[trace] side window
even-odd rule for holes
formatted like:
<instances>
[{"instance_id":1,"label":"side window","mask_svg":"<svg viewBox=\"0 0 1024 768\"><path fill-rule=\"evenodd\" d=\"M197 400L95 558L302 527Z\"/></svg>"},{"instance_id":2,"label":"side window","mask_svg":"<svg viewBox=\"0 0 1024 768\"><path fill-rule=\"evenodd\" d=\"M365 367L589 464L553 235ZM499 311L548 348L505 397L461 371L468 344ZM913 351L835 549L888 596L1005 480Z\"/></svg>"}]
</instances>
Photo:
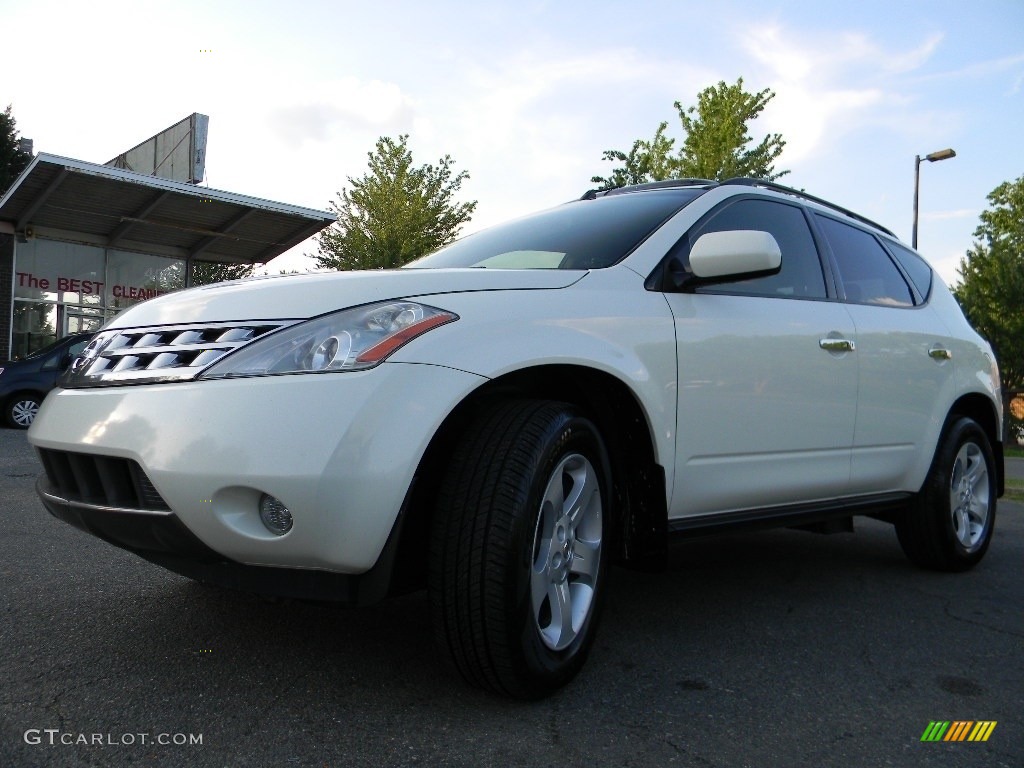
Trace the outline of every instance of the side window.
<instances>
[{"instance_id":1,"label":"side window","mask_svg":"<svg viewBox=\"0 0 1024 768\"><path fill-rule=\"evenodd\" d=\"M932 269L923 258L913 251L892 241L886 241L889 249L911 279L922 298L926 299L929 295L933 277Z\"/></svg>"},{"instance_id":2,"label":"side window","mask_svg":"<svg viewBox=\"0 0 1024 768\"><path fill-rule=\"evenodd\" d=\"M827 294L821 264L813 238L801 208L795 206L768 200L745 199L725 206L688 234L688 248L704 233L739 230L757 230L771 233L779 245L782 256L781 270L777 274L700 288L698 293L736 293L775 296L785 298L825 298Z\"/></svg>"},{"instance_id":3,"label":"side window","mask_svg":"<svg viewBox=\"0 0 1024 768\"><path fill-rule=\"evenodd\" d=\"M872 235L860 229L821 215L815 214L816 219L831 247L837 263L839 275L850 302L900 307L913 306L913 298L909 287L901 274L884 249Z\"/></svg>"},{"instance_id":4,"label":"side window","mask_svg":"<svg viewBox=\"0 0 1024 768\"><path fill-rule=\"evenodd\" d=\"M63 359L72 359L78 355L87 345L91 338L86 338L72 345L61 354L53 355L43 363L40 370L52 370L60 367Z\"/></svg>"}]
</instances>

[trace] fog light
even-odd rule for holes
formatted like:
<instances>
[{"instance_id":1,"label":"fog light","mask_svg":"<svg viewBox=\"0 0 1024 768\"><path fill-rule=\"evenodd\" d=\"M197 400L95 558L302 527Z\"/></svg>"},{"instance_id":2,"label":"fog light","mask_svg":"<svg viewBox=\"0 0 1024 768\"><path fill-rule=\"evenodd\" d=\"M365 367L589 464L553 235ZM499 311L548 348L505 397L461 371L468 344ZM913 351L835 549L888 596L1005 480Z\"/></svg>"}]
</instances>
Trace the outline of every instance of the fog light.
<instances>
[{"instance_id":1,"label":"fog light","mask_svg":"<svg viewBox=\"0 0 1024 768\"><path fill-rule=\"evenodd\" d=\"M291 530L293 523L293 518L291 513L285 505L278 499L267 494L263 494L260 499L259 507L261 519L266 528L276 535L283 536Z\"/></svg>"}]
</instances>

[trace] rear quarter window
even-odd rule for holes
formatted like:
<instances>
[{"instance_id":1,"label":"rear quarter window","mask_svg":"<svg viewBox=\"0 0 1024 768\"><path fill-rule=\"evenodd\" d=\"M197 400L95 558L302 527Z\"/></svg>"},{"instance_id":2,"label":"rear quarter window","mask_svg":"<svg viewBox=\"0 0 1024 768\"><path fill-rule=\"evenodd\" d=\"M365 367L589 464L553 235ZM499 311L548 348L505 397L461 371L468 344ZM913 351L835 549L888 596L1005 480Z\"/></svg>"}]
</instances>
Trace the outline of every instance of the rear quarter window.
<instances>
[{"instance_id":1,"label":"rear quarter window","mask_svg":"<svg viewBox=\"0 0 1024 768\"><path fill-rule=\"evenodd\" d=\"M933 272L929 264L915 252L897 243L890 241L884 243L909 276L922 298L926 300L930 293L933 277Z\"/></svg>"}]
</instances>

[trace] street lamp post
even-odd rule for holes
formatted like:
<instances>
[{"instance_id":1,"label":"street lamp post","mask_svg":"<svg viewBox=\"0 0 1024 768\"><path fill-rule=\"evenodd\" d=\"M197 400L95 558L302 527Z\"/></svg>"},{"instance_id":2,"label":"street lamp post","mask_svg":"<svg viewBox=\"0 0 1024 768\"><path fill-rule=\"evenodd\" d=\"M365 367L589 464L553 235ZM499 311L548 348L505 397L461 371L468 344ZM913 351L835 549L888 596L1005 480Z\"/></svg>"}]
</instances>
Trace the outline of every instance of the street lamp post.
<instances>
[{"instance_id":1,"label":"street lamp post","mask_svg":"<svg viewBox=\"0 0 1024 768\"><path fill-rule=\"evenodd\" d=\"M920 155L915 155L915 177L913 211L912 247L917 249L917 242L919 210L919 171L922 159L932 162L953 158L957 155L953 149L949 148L927 154L923 159Z\"/></svg>"}]
</instances>

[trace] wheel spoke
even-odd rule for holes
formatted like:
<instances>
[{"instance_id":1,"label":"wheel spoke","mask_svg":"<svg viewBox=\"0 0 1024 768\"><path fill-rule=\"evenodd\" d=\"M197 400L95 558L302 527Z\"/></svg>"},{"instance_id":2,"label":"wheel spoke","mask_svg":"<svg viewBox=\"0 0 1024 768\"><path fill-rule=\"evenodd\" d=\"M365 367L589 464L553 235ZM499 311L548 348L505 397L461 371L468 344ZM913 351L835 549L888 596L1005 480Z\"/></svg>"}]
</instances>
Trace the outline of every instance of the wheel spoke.
<instances>
[{"instance_id":1,"label":"wheel spoke","mask_svg":"<svg viewBox=\"0 0 1024 768\"><path fill-rule=\"evenodd\" d=\"M551 586L551 576L548 568L544 565L539 572L535 568L531 573L530 582L532 611L535 619L539 622L540 615L542 608Z\"/></svg>"},{"instance_id":2,"label":"wheel spoke","mask_svg":"<svg viewBox=\"0 0 1024 768\"><path fill-rule=\"evenodd\" d=\"M574 504L569 513L571 523L574 528L578 527L591 507L595 496L599 491L598 484L596 478L588 472L581 474L580 482L576 483L573 490Z\"/></svg>"},{"instance_id":3,"label":"wheel spoke","mask_svg":"<svg viewBox=\"0 0 1024 768\"><path fill-rule=\"evenodd\" d=\"M572 597L568 582L564 581L553 585L549 594L551 605L552 618L550 628L551 632L555 635L553 639L557 648L562 648L569 644L575 635L572 618Z\"/></svg>"},{"instance_id":4,"label":"wheel spoke","mask_svg":"<svg viewBox=\"0 0 1024 768\"><path fill-rule=\"evenodd\" d=\"M987 519L988 511L988 506L987 499L975 496L972 500L968 510L969 517L979 525L983 525Z\"/></svg>"},{"instance_id":5,"label":"wheel spoke","mask_svg":"<svg viewBox=\"0 0 1024 768\"><path fill-rule=\"evenodd\" d=\"M950 492L949 507L955 519L956 513L961 504L960 493L960 489L955 483L951 488Z\"/></svg>"},{"instance_id":6,"label":"wheel spoke","mask_svg":"<svg viewBox=\"0 0 1024 768\"><path fill-rule=\"evenodd\" d=\"M555 517L561 516L565 507L565 498L561 475L561 473L556 472L549 481L542 503L542 508L546 514L550 512Z\"/></svg>"},{"instance_id":7,"label":"wheel spoke","mask_svg":"<svg viewBox=\"0 0 1024 768\"><path fill-rule=\"evenodd\" d=\"M575 525L581 509L585 506L586 502L592 494L591 488L593 484L586 465L576 467L566 466L565 472L570 477L572 482L568 496L565 500L563 511Z\"/></svg>"},{"instance_id":8,"label":"wheel spoke","mask_svg":"<svg viewBox=\"0 0 1024 768\"><path fill-rule=\"evenodd\" d=\"M964 477L969 487L973 490L978 486L979 482L987 476L987 470L984 460L978 455L973 461L968 464Z\"/></svg>"},{"instance_id":9,"label":"wheel spoke","mask_svg":"<svg viewBox=\"0 0 1024 768\"><path fill-rule=\"evenodd\" d=\"M966 507L961 506L956 509L954 513L954 519L956 534L959 540L965 547L970 546L971 542L970 520L967 511Z\"/></svg>"},{"instance_id":10,"label":"wheel spoke","mask_svg":"<svg viewBox=\"0 0 1024 768\"><path fill-rule=\"evenodd\" d=\"M593 586L599 568L600 542L593 542L577 539L573 547L573 558L571 564L570 573L577 575L580 582Z\"/></svg>"}]
</instances>

